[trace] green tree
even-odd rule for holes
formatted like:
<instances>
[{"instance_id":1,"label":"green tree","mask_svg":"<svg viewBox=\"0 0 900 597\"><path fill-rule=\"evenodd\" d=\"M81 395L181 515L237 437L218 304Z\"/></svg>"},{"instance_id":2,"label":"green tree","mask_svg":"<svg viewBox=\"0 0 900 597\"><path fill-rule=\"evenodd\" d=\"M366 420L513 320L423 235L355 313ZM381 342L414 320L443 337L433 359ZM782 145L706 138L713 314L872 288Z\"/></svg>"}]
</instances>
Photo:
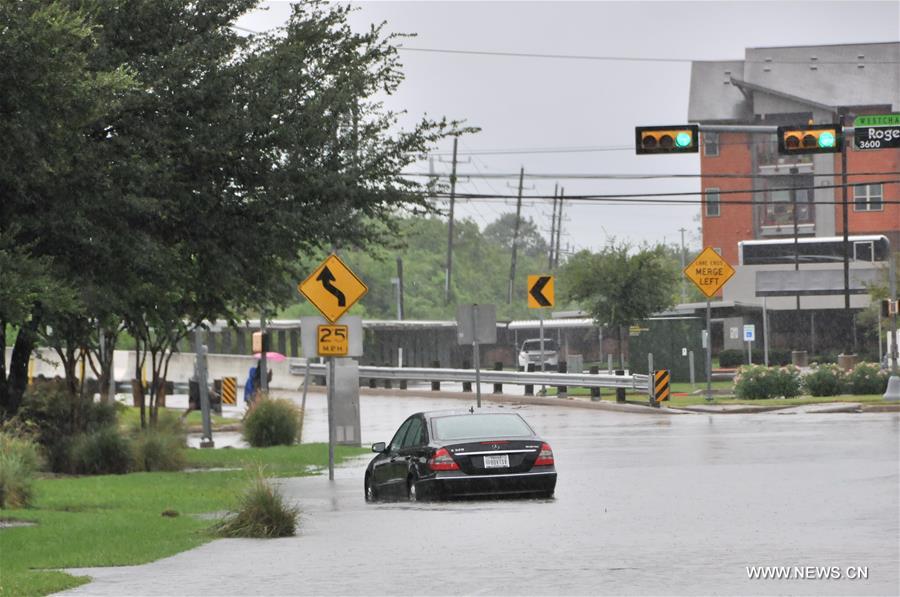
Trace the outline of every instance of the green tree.
<instances>
[{"instance_id":1,"label":"green tree","mask_svg":"<svg viewBox=\"0 0 900 597\"><path fill-rule=\"evenodd\" d=\"M624 333L626 327L673 305L673 287L677 287L677 274L667 256L666 248L660 245L653 247L643 247L633 253L627 244L614 244L597 253L582 251L571 257L561 269L559 276L561 295L579 305L593 317L597 323L618 329L620 346L624 346ZM623 363L625 355L619 355Z\"/></svg>"}]
</instances>

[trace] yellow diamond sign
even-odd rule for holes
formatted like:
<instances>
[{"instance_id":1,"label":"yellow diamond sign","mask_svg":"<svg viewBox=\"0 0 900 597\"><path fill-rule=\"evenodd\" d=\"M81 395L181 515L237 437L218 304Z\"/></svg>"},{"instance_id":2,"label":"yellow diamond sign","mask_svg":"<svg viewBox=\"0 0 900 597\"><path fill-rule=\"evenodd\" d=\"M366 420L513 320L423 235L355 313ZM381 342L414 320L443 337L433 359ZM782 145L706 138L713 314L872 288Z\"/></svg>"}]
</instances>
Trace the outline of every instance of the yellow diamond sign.
<instances>
[{"instance_id":1,"label":"yellow diamond sign","mask_svg":"<svg viewBox=\"0 0 900 597\"><path fill-rule=\"evenodd\" d=\"M337 255L332 254L321 263L310 276L298 285L298 289L322 314L329 321L334 323L361 298L366 294L368 288L349 268Z\"/></svg>"},{"instance_id":2,"label":"yellow diamond sign","mask_svg":"<svg viewBox=\"0 0 900 597\"><path fill-rule=\"evenodd\" d=\"M713 297L736 272L731 265L710 247L706 247L696 259L684 269L684 274L709 298Z\"/></svg>"}]
</instances>

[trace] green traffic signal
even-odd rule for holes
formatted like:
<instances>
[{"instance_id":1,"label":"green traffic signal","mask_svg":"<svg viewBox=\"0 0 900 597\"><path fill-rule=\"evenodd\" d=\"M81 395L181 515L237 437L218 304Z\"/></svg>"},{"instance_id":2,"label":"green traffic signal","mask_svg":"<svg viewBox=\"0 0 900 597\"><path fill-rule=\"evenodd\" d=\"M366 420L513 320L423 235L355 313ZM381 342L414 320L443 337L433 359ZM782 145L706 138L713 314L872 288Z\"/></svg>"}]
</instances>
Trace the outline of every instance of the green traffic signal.
<instances>
[{"instance_id":1,"label":"green traffic signal","mask_svg":"<svg viewBox=\"0 0 900 597\"><path fill-rule=\"evenodd\" d=\"M826 148L831 148L835 146L835 135L830 132L823 132L818 139L818 143L819 147Z\"/></svg>"},{"instance_id":2,"label":"green traffic signal","mask_svg":"<svg viewBox=\"0 0 900 597\"><path fill-rule=\"evenodd\" d=\"M692 142L692 135L686 132L679 132L676 136L675 142L678 147L688 147Z\"/></svg>"}]
</instances>

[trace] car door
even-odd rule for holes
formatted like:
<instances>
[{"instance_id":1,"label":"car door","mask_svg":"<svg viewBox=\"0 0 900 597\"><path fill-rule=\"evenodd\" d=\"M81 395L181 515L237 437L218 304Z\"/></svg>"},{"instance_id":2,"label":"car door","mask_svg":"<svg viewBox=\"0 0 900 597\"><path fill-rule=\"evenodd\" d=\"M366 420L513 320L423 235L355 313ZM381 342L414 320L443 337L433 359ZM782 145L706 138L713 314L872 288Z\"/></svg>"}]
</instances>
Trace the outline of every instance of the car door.
<instances>
[{"instance_id":1,"label":"car door","mask_svg":"<svg viewBox=\"0 0 900 597\"><path fill-rule=\"evenodd\" d=\"M412 421L401 444L399 454L400 458L396 462L397 467L393 474L401 478L405 481L411 468L416 468L416 461L421 458L424 458L424 452L427 441L426 427L424 418L420 416L416 416Z\"/></svg>"},{"instance_id":2,"label":"car door","mask_svg":"<svg viewBox=\"0 0 900 597\"><path fill-rule=\"evenodd\" d=\"M399 453L402 442L405 435L415 417L410 417L402 424L387 447L385 451L377 461L373 464L373 478L378 492L384 494L392 493L395 488L391 486L397 482L394 477L392 468L400 457Z\"/></svg>"}]
</instances>

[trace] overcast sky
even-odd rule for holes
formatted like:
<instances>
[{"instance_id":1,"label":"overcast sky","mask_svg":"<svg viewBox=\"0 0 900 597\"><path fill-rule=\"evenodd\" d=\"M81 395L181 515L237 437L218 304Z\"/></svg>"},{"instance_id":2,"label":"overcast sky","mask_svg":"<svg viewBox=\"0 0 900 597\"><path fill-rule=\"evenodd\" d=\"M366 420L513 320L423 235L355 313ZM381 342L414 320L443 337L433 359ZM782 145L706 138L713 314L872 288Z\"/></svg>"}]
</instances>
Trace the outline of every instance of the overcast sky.
<instances>
[{"instance_id":1,"label":"overcast sky","mask_svg":"<svg viewBox=\"0 0 900 597\"><path fill-rule=\"evenodd\" d=\"M582 60L401 51L406 81L387 104L390 109L409 111L409 123L425 114L461 119L483 131L460 139L458 173L515 173L524 166L526 174L699 174L698 156L637 156L634 152L634 126L683 123L687 118L691 60L741 60L747 47L883 42L900 40L900 1L804 2L769 1L735 2L353 2L359 9L351 23L361 30L384 20L388 31L418 34L402 43L410 48L572 55L680 59L684 61ZM582 204L565 202L562 245L574 249L603 247L611 237L632 242L680 241L679 228L687 228L686 242L699 248L699 207L692 205L647 206ZM567 195L699 191L698 179L628 180L559 180ZM515 200L459 203L457 213L484 226L502 213L515 210ZM257 32L283 24L290 10L287 2L268 2L266 10L249 14L238 23ZM516 179L471 179L458 184L458 192L514 194ZM543 200L523 209L549 236L551 203ZM526 194L552 195L555 179L526 180ZM434 170L448 173L452 140L439 145ZM535 149L554 150L558 152L512 153ZM426 172L427 162L409 169ZM582 149L563 153L559 149Z\"/></svg>"}]
</instances>

